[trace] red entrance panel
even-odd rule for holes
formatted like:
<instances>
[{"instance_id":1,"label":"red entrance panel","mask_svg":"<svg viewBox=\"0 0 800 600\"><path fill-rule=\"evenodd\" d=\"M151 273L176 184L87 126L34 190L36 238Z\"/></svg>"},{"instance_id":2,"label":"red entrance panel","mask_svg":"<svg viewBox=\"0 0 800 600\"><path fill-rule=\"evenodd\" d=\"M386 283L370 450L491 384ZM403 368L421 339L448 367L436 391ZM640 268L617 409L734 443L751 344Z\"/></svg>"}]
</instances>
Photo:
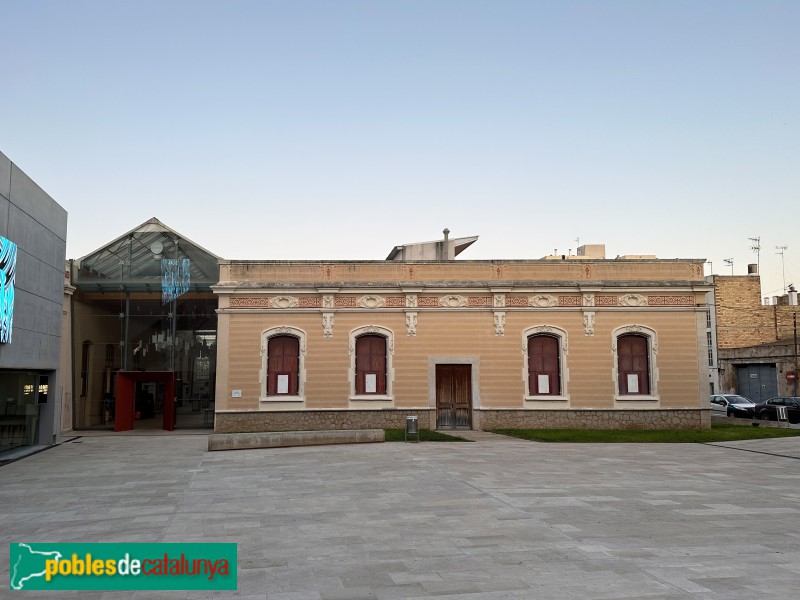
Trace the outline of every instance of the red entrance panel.
<instances>
[{"instance_id":1,"label":"red entrance panel","mask_svg":"<svg viewBox=\"0 0 800 600\"><path fill-rule=\"evenodd\" d=\"M114 420L114 432L133 430L134 412L134 379L127 377L125 372L117 372L116 379L116 396Z\"/></svg>"},{"instance_id":2,"label":"red entrance panel","mask_svg":"<svg viewBox=\"0 0 800 600\"><path fill-rule=\"evenodd\" d=\"M116 388L115 431L126 431L134 429L134 413L135 409L134 392L136 382L152 382L165 384L164 402L162 428L168 431L174 431L176 423L175 394L175 376L174 372L117 371Z\"/></svg>"}]
</instances>

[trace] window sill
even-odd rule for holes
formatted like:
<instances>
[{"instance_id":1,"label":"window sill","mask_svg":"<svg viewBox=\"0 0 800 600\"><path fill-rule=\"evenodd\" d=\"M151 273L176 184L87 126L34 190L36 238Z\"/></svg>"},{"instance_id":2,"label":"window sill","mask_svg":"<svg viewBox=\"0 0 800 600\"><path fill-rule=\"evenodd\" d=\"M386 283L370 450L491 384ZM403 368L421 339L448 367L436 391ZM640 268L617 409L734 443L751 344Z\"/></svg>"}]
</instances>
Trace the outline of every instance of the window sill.
<instances>
[{"instance_id":1,"label":"window sill","mask_svg":"<svg viewBox=\"0 0 800 600\"><path fill-rule=\"evenodd\" d=\"M526 401L534 401L538 402L542 401L549 402L568 402L570 398L566 396L546 395L536 395L534 396L525 396L524 399Z\"/></svg>"},{"instance_id":2,"label":"window sill","mask_svg":"<svg viewBox=\"0 0 800 600\"><path fill-rule=\"evenodd\" d=\"M350 396L349 399L351 401L359 401L357 402L366 401L393 402L393 396L383 395L376 395L360 395Z\"/></svg>"},{"instance_id":3,"label":"window sill","mask_svg":"<svg viewBox=\"0 0 800 600\"><path fill-rule=\"evenodd\" d=\"M614 401L621 402L658 402L660 397L648 395L625 395L623 396L616 396Z\"/></svg>"},{"instance_id":4,"label":"window sill","mask_svg":"<svg viewBox=\"0 0 800 600\"><path fill-rule=\"evenodd\" d=\"M306 398L298 396L291 396L288 395L284 396L269 396L260 398L260 402L304 402Z\"/></svg>"}]
</instances>

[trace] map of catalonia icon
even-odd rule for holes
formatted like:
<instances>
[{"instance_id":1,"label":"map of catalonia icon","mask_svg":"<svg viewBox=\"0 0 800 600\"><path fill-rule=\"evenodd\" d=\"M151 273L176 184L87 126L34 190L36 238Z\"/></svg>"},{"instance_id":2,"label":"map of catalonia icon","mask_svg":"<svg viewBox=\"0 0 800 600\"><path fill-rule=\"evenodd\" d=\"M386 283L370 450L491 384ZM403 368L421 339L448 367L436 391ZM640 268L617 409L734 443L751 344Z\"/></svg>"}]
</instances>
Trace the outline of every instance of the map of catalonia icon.
<instances>
[{"instance_id":1,"label":"map of catalonia icon","mask_svg":"<svg viewBox=\"0 0 800 600\"><path fill-rule=\"evenodd\" d=\"M10 589L15 590L24 590L26 585L30 580L40 578L44 579L46 574L46 560L62 560L62 554L57 551L41 551L33 549L28 543L10 544Z\"/></svg>"}]
</instances>

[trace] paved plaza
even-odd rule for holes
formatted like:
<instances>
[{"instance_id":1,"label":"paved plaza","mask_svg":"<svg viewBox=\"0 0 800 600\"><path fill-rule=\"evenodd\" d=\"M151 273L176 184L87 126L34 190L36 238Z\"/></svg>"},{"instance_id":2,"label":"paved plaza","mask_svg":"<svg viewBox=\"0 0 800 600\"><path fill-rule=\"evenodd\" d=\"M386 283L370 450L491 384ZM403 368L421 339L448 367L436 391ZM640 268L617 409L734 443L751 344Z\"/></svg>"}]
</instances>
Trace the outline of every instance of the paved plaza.
<instances>
[{"instance_id":1,"label":"paved plaza","mask_svg":"<svg viewBox=\"0 0 800 600\"><path fill-rule=\"evenodd\" d=\"M185 598L243 598L263 600L343 600L417 598L480 600L697 600L794 599L800 597L800 438L713 444L543 444L473 432L474 443L388 443L207 453L207 435L83 436L0 468L0 597L108 599ZM194 542L238 542L239 582L238 592L10 592L9 587L9 542Z\"/></svg>"}]
</instances>

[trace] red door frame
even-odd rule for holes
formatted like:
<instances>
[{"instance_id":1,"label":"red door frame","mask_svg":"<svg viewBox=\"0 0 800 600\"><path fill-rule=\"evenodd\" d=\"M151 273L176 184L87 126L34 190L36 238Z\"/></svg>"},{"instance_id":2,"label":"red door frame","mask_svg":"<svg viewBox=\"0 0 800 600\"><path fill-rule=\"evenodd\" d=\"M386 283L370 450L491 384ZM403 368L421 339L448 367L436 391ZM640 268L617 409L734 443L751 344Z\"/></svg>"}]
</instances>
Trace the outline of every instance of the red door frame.
<instances>
[{"instance_id":1,"label":"red door frame","mask_svg":"<svg viewBox=\"0 0 800 600\"><path fill-rule=\"evenodd\" d=\"M118 371L116 375L116 395L114 431L126 431L134 429L134 420L135 404L134 400L135 382L148 382L165 383L165 391L162 430L174 431L176 422L175 397L175 373L171 371L146 372L142 371Z\"/></svg>"}]
</instances>

